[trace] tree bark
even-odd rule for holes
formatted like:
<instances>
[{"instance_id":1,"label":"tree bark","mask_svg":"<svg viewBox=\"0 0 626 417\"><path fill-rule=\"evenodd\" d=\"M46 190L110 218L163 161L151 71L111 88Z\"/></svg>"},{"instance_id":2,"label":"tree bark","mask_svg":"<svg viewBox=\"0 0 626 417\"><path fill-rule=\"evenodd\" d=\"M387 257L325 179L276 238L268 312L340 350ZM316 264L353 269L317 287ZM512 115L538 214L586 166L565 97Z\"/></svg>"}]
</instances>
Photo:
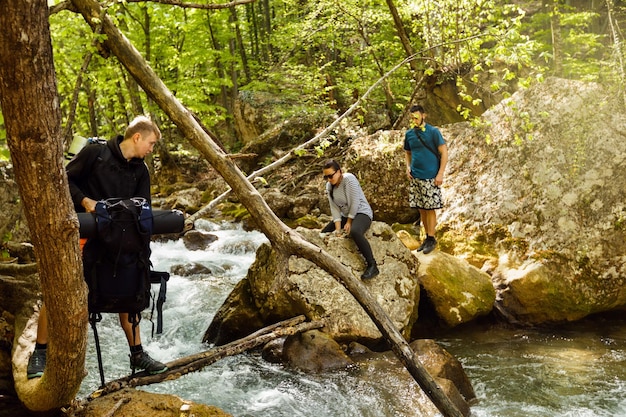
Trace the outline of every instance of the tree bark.
<instances>
[{"instance_id":1,"label":"tree bark","mask_svg":"<svg viewBox=\"0 0 626 417\"><path fill-rule=\"evenodd\" d=\"M552 37L553 63L553 71L556 76L562 76L563 68L562 63L563 65L563 43L561 33L561 12L558 0L553 0L550 2L545 4L545 7L549 9L550 19L550 26Z\"/></svg>"},{"instance_id":2,"label":"tree bark","mask_svg":"<svg viewBox=\"0 0 626 417\"><path fill-rule=\"evenodd\" d=\"M92 51L87 51L83 58L83 63L80 71L77 77L68 112L68 116L65 128L63 134L64 149L68 149L71 144L73 136L73 125L75 117L77 105L78 105L79 93L82 88L83 81L83 77L87 70L92 57Z\"/></svg>"},{"instance_id":3,"label":"tree bark","mask_svg":"<svg viewBox=\"0 0 626 417\"><path fill-rule=\"evenodd\" d=\"M248 64L247 55L240 28L238 15L237 11L235 7L228 8L230 9L232 22L235 28L236 40L237 40L236 47L238 48L240 57L242 62L242 67L245 75L245 79L243 84L247 84L251 79L250 69Z\"/></svg>"},{"instance_id":4,"label":"tree bark","mask_svg":"<svg viewBox=\"0 0 626 417\"><path fill-rule=\"evenodd\" d=\"M395 5L393 0L386 0L389 9L393 19L395 27L406 55L406 57L410 57L414 55L414 51L405 28L401 18ZM412 60L408 62L411 68L414 73L414 76L417 76L419 72L416 61Z\"/></svg>"},{"instance_id":5,"label":"tree bark","mask_svg":"<svg viewBox=\"0 0 626 417\"><path fill-rule=\"evenodd\" d=\"M33 347L33 340L19 340L17 331L13 350L14 377L17 394L26 407L35 411L47 411L67 404L74 399L84 375L84 364L87 336L87 302L79 246L79 226L71 201L63 160L61 120L48 19L48 9L46 0L1 0L0 5L0 102L7 131L8 144L31 238L37 259L44 302L48 311L49 340L46 372L42 378L31 380L26 379L26 362Z\"/></svg>"},{"instance_id":6,"label":"tree bark","mask_svg":"<svg viewBox=\"0 0 626 417\"><path fill-rule=\"evenodd\" d=\"M272 211L258 192L246 178L236 165L217 145L212 137L204 131L188 110L171 93L124 35L118 30L99 4L93 0L71 0L89 24L95 29L95 22L102 22L104 32L107 36L106 44L147 93L180 129L183 134L225 180L248 210L251 216L276 249L282 253L302 256L327 271L342 283L365 309L399 358L425 392L444 416L463 416L447 397L421 364L407 342L393 325L392 321L367 290L360 280L354 277L351 272L336 259L318 247L305 240L296 232L285 225Z\"/></svg>"}]
</instances>

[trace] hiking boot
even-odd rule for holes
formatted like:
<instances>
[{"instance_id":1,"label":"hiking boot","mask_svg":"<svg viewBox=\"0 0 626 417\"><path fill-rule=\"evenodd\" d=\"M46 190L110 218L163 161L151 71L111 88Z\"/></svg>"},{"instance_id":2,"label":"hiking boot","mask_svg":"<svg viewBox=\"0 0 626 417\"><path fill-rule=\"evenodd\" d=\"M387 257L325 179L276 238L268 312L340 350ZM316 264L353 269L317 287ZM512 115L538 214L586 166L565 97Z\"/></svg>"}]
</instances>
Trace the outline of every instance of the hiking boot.
<instances>
[{"instance_id":1,"label":"hiking boot","mask_svg":"<svg viewBox=\"0 0 626 417\"><path fill-rule=\"evenodd\" d=\"M423 251L425 246L426 246L427 239L426 238L416 250L418 252Z\"/></svg>"},{"instance_id":2,"label":"hiking boot","mask_svg":"<svg viewBox=\"0 0 626 417\"><path fill-rule=\"evenodd\" d=\"M47 353L47 349L35 349L32 354L29 360L27 368L27 378L30 379L37 378L43 376L44 371L46 366Z\"/></svg>"},{"instance_id":3,"label":"hiking boot","mask_svg":"<svg viewBox=\"0 0 626 417\"><path fill-rule=\"evenodd\" d=\"M166 365L153 359L144 351L130 355L130 360L131 368L133 371L137 369L143 369L148 373L152 375L159 374L168 370Z\"/></svg>"},{"instance_id":4,"label":"hiking boot","mask_svg":"<svg viewBox=\"0 0 626 417\"><path fill-rule=\"evenodd\" d=\"M430 236L424 241L423 247L424 246L422 250L424 254L428 254L432 252L435 248L437 244L437 242L435 238Z\"/></svg>"},{"instance_id":5,"label":"hiking boot","mask_svg":"<svg viewBox=\"0 0 626 417\"><path fill-rule=\"evenodd\" d=\"M364 280L373 278L379 274L379 271L376 264L371 264L373 265L369 265L361 276L362 277L360 278Z\"/></svg>"}]
</instances>

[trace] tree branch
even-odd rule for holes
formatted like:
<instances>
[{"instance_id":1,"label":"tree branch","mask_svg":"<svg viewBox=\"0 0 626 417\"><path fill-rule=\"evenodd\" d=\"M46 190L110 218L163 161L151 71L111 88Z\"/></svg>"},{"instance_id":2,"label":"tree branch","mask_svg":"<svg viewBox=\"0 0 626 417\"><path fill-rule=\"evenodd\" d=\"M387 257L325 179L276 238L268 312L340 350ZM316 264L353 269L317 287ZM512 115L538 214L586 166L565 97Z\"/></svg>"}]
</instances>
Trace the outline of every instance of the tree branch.
<instances>
[{"instance_id":1,"label":"tree branch","mask_svg":"<svg viewBox=\"0 0 626 417\"><path fill-rule=\"evenodd\" d=\"M109 394L127 387L134 387L157 383L167 380L174 380L192 372L195 372L228 356L233 356L266 344L270 341L278 338L299 333L306 331L323 327L323 323L319 321L309 322L304 322L305 316L300 316L265 327L248 336L221 346L217 347L167 363L168 371L155 375L150 375L144 371L109 382L101 389L91 394L90 398Z\"/></svg>"},{"instance_id":2,"label":"tree branch","mask_svg":"<svg viewBox=\"0 0 626 417\"><path fill-rule=\"evenodd\" d=\"M236 0L222 4L210 4L188 3L181 0L125 0L124 3L155 3L185 8L195 9L212 10L226 9L237 6L253 3L258 0ZM67 0L51 7L50 6L49 14L54 14L64 10L77 11L70 0ZM120 3L123 1L116 1ZM110 3L114 4L115 2Z\"/></svg>"}]
</instances>

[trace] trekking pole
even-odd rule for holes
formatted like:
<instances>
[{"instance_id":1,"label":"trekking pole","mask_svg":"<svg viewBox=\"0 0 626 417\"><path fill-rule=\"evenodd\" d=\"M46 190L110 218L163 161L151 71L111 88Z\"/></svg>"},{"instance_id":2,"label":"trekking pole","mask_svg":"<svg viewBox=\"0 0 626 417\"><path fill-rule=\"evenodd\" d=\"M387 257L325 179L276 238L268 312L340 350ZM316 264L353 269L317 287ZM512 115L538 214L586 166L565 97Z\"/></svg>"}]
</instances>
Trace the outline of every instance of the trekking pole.
<instances>
[{"instance_id":1,"label":"trekking pole","mask_svg":"<svg viewBox=\"0 0 626 417\"><path fill-rule=\"evenodd\" d=\"M91 313L89 319L91 325L93 330L96 348L101 385L100 388L105 388L105 381L103 368L101 351L99 341L99 339L96 327L96 323L102 320L101 314L97 313Z\"/></svg>"}]
</instances>

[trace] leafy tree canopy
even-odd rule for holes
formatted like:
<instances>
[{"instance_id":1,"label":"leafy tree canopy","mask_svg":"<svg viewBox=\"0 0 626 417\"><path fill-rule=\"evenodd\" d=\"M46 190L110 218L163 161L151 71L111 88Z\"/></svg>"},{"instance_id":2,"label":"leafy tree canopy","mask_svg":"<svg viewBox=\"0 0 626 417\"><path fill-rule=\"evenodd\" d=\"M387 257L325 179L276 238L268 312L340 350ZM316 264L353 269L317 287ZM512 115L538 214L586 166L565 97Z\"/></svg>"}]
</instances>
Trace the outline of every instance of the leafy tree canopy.
<instances>
[{"instance_id":1,"label":"leafy tree canopy","mask_svg":"<svg viewBox=\"0 0 626 417\"><path fill-rule=\"evenodd\" d=\"M180 7L159 2L139 1L110 2L108 13L172 91L207 126L229 126L234 100L259 93L269 93L281 98L281 102L299 103L309 111L341 111L350 106L358 96L406 57L388 5L393 1L359 0L305 2L292 0L253 1L232 7L223 7L205 2L196 2L203 7ZM545 75L555 74L569 78L611 83L623 94L625 69L623 41L619 24L624 21L623 3L609 0L600 8L587 2L576 2L577 6L567 6L557 1L528 1L524 7L501 0L402 0L395 4L415 54L416 69L436 83L456 79L459 97L468 105L458 106L457 111L467 118L475 116L475 106L491 95L502 98L516 89L542 80ZM102 35L94 34L79 15L61 7L62 2L55 1L50 18L58 85L68 142L72 135L110 137L121 129L138 112L154 113L167 128L165 119L114 58L110 58L100 43ZM380 88L363 103L364 113L387 112L393 119L409 104L418 76L408 64L388 75L386 89ZM6 133L0 116L0 158L7 158ZM235 142L227 144L232 148L240 146ZM289 118L289 107L285 107L285 116Z\"/></svg>"}]
</instances>

